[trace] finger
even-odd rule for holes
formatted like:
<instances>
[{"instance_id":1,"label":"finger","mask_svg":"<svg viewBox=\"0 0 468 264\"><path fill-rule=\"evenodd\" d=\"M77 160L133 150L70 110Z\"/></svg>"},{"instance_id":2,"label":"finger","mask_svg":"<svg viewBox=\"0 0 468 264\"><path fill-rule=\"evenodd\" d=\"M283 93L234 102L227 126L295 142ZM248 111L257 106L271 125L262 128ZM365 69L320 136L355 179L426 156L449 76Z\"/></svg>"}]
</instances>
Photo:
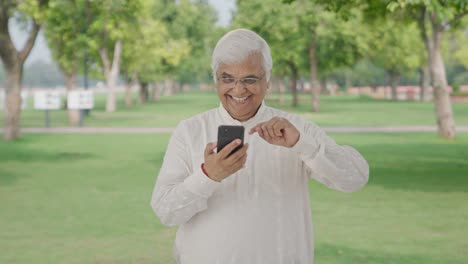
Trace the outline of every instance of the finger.
<instances>
[{"instance_id":1,"label":"finger","mask_svg":"<svg viewBox=\"0 0 468 264\"><path fill-rule=\"evenodd\" d=\"M259 131L257 130L264 124L263 122L258 124L257 125L250 129L249 134L252 134Z\"/></svg>"},{"instance_id":2,"label":"finger","mask_svg":"<svg viewBox=\"0 0 468 264\"><path fill-rule=\"evenodd\" d=\"M238 160L245 156L247 152L249 146L247 142L245 145L233 154L226 159L229 165L235 164Z\"/></svg>"},{"instance_id":3,"label":"finger","mask_svg":"<svg viewBox=\"0 0 468 264\"><path fill-rule=\"evenodd\" d=\"M215 142L210 142L212 143L208 143L205 148L205 152L204 150L205 155L213 154L214 153L214 149L217 147L217 143Z\"/></svg>"},{"instance_id":4,"label":"finger","mask_svg":"<svg viewBox=\"0 0 468 264\"><path fill-rule=\"evenodd\" d=\"M277 122L279 121L275 120L267 126L267 130L269 134L272 139L277 139L278 137L274 130L274 126L276 122Z\"/></svg>"},{"instance_id":5,"label":"finger","mask_svg":"<svg viewBox=\"0 0 468 264\"><path fill-rule=\"evenodd\" d=\"M265 139L265 137L263 131L261 127L258 127L256 130L258 134L261 138Z\"/></svg>"},{"instance_id":6,"label":"finger","mask_svg":"<svg viewBox=\"0 0 468 264\"><path fill-rule=\"evenodd\" d=\"M222 159L224 159L238 146L241 142L241 140L240 139L236 139L234 140L223 148L218 154Z\"/></svg>"},{"instance_id":7,"label":"finger","mask_svg":"<svg viewBox=\"0 0 468 264\"><path fill-rule=\"evenodd\" d=\"M273 139L271 135L269 134L268 129L266 125L264 125L261 127L265 140L270 141Z\"/></svg>"},{"instance_id":8,"label":"finger","mask_svg":"<svg viewBox=\"0 0 468 264\"><path fill-rule=\"evenodd\" d=\"M276 122L273 126L274 134L279 137L283 136L283 131L282 131L285 127L285 125L283 121L280 121Z\"/></svg>"},{"instance_id":9,"label":"finger","mask_svg":"<svg viewBox=\"0 0 468 264\"><path fill-rule=\"evenodd\" d=\"M235 164L235 170L237 171L245 167L246 162L247 160L247 156L244 156L243 158L238 161L239 162Z\"/></svg>"}]
</instances>

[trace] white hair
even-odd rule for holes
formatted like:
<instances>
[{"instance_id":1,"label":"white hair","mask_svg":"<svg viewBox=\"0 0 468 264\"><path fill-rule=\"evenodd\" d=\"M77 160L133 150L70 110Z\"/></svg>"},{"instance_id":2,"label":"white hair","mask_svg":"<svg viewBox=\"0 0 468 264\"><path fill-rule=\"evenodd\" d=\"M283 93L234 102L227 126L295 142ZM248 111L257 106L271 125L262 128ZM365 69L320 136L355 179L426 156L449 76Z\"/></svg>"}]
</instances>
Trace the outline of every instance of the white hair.
<instances>
[{"instance_id":1,"label":"white hair","mask_svg":"<svg viewBox=\"0 0 468 264\"><path fill-rule=\"evenodd\" d=\"M269 46L263 38L253 31L246 29L237 29L227 33L219 40L214 49L212 56L212 66L214 81L216 82L217 71L220 64L231 64L242 63L249 55L257 53L261 55L263 68L265 72L265 77L268 82L270 80L272 65L273 64Z\"/></svg>"}]
</instances>

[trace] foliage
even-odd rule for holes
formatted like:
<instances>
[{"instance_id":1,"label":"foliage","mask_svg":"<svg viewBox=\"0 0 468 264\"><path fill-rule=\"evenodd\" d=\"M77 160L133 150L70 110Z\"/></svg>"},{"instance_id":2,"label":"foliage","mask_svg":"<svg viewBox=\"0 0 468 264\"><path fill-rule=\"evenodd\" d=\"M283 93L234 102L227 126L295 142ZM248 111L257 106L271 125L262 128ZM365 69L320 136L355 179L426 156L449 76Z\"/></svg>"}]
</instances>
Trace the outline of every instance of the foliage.
<instances>
[{"instance_id":1,"label":"foliage","mask_svg":"<svg viewBox=\"0 0 468 264\"><path fill-rule=\"evenodd\" d=\"M169 38L178 43L184 43L184 45L174 50L182 54L177 64L172 64L167 61L162 61L163 72L166 77L174 78L183 83L191 83L209 80L211 52L217 40L221 34L220 30L216 25L216 11L205 1L191 1L187 0L177 1L162 1L157 1L156 8L153 9L153 17L163 22L167 29L169 34Z\"/></svg>"},{"instance_id":2,"label":"foliage","mask_svg":"<svg viewBox=\"0 0 468 264\"><path fill-rule=\"evenodd\" d=\"M122 70L125 74L130 75L136 74L141 82L150 82L159 80L163 78L166 65L170 65L173 67L177 67L184 56L187 56L189 49L189 45L187 41L183 39L179 40L173 39L167 26L162 20L155 17L154 13L157 12L158 6L154 1L142 1L143 6L142 11L138 18L138 23L132 29L127 31L124 42L124 47L122 57Z\"/></svg>"},{"instance_id":3,"label":"foliage","mask_svg":"<svg viewBox=\"0 0 468 264\"><path fill-rule=\"evenodd\" d=\"M104 49L108 55L110 60L112 62L114 53L113 53L116 42L120 40L125 45L125 38L128 32L138 25L138 21L137 19L142 11L142 0L100 0L92 1L86 0L86 15L89 27L86 30L87 44L94 63L90 68L101 73L104 71L104 66L101 58L99 54L99 49Z\"/></svg>"},{"instance_id":4,"label":"foliage","mask_svg":"<svg viewBox=\"0 0 468 264\"><path fill-rule=\"evenodd\" d=\"M262 1L256 0L254 1L238 1L237 6L237 11L234 15L232 28L247 28L256 32L264 38L268 43L270 47L273 59L273 74L281 76L285 75L289 73L291 64L295 64L302 72L306 72L307 58L307 41L299 26L299 22L295 13L296 9L296 5L285 5L273 0Z\"/></svg>"},{"instance_id":5,"label":"foliage","mask_svg":"<svg viewBox=\"0 0 468 264\"><path fill-rule=\"evenodd\" d=\"M49 6L50 10L49 14L47 18L47 23L45 29L45 34L54 59L63 71L68 74L77 73L84 60L84 50L87 45L88 39L86 33L87 22L86 9L86 2L83 0L77 0L73 1L52 1Z\"/></svg>"},{"instance_id":6,"label":"foliage","mask_svg":"<svg viewBox=\"0 0 468 264\"><path fill-rule=\"evenodd\" d=\"M418 29L415 23L406 24L392 20L382 20L371 26L368 28L372 32L371 47L368 53L369 58L377 65L379 65L390 73L400 75L409 75L423 63L424 53L424 47L418 33Z\"/></svg>"},{"instance_id":7,"label":"foliage","mask_svg":"<svg viewBox=\"0 0 468 264\"><path fill-rule=\"evenodd\" d=\"M176 38L182 38L188 41L190 48L190 53L183 57L179 66L176 70L177 79L185 83L207 81L211 82L211 53L217 41L221 36L221 29L216 26L217 15L213 7L209 5L207 1L197 1L181 0L177 5L177 14L171 26Z\"/></svg>"},{"instance_id":8,"label":"foliage","mask_svg":"<svg viewBox=\"0 0 468 264\"><path fill-rule=\"evenodd\" d=\"M367 59L363 59L354 65L350 70L350 74L351 82L352 86L369 86L373 87L385 85L387 80L386 73L384 69L374 64Z\"/></svg>"},{"instance_id":9,"label":"foliage","mask_svg":"<svg viewBox=\"0 0 468 264\"><path fill-rule=\"evenodd\" d=\"M333 13L325 10L323 6L316 4L312 1L295 1L289 4L281 3L271 0L266 2L264 1L239 1L238 10L234 18L234 27L247 27L257 32L265 38L270 45L275 63L274 70L276 74L281 75L288 71L289 62L294 62L303 74L308 75L309 69L308 49L311 41L316 42L319 74L325 76L340 68L352 66L363 54L367 48L367 33L359 29L360 15L358 10L352 10L351 15L345 20Z\"/></svg>"}]
</instances>

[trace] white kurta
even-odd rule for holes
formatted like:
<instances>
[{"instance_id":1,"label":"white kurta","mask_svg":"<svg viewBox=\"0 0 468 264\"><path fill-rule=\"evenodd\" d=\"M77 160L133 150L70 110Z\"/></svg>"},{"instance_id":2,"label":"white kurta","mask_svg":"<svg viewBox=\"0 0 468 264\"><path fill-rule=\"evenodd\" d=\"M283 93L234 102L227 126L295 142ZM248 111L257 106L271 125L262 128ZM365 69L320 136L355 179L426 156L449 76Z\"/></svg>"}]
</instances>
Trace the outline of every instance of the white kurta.
<instances>
[{"instance_id":1,"label":"white kurta","mask_svg":"<svg viewBox=\"0 0 468 264\"><path fill-rule=\"evenodd\" d=\"M180 123L173 133L152 195L151 206L162 223L168 226L178 226L174 248L174 256L177 262L183 264L308 264L313 263L314 252L312 218L309 200L308 179L312 178L333 189L348 192L356 191L367 183L369 170L366 160L352 147L338 145L317 126L297 115L287 113L267 106L263 103L256 115L246 122L240 122L232 118L223 106L198 115ZM217 141L218 125L243 125L246 131L244 141L250 144L245 168L218 183L205 176L200 167L204 160L204 149L208 143ZM300 131L300 139L293 148L288 148L272 145L263 140L258 134L248 135L248 131L257 124L269 120L275 116L286 118Z\"/></svg>"}]
</instances>

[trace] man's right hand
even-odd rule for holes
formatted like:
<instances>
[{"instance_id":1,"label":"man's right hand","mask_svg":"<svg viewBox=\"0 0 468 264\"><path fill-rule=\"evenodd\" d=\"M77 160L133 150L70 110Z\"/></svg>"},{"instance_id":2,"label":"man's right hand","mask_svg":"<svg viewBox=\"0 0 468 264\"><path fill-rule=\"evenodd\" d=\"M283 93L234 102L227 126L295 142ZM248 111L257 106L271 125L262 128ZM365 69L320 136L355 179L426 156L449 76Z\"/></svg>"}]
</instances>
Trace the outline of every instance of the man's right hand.
<instances>
[{"instance_id":1,"label":"man's right hand","mask_svg":"<svg viewBox=\"0 0 468 264\"><path fill-rule=\"evenodd\" d=\"M239 170L244 167L247 158L247 154L248 144L244 144L244 146L228 157L229 154L241 143L241 139L236 139L227 145L219 152L215 154L214 150L217 146L216 142L207 144L204 154L205 161L204 164L204 168L209 178L210 178L216 181L221 181L226 178L233 174Z\"/></svg>"}]
</instances>

